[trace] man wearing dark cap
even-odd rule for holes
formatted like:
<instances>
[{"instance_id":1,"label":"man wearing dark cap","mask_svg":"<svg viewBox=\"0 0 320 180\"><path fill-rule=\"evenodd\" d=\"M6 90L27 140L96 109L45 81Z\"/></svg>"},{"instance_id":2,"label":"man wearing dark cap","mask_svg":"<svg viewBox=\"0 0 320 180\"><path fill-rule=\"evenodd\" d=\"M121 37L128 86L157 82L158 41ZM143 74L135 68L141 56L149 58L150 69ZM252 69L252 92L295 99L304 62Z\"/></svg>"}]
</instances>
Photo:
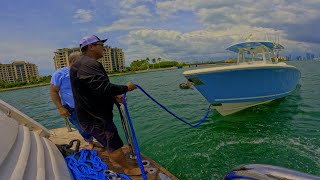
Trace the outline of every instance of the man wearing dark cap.
<instances>
[{"instance_id":1,"label":"man wearing dark cap","mask_svg":"<svg viewBox=\"0 0 320 180\"><path fill-rule=\"evenodd\" d=\"M109 153L109 158L124 167L126 175L140 175L141 173L139 168L129 167L124 154L121 148L123 144L113 120L113 115L112 111L115 102L122 102L122 98L121 94L134 90L136 87L133 83L129 82L125 85L118 85L110 83L108 76L101 63L96 61L102 57L103 57L104 49L104 42L108 39L100 40L97 36L91 35L81 39L80 44L80 48L83 54L78 61L73 64L70 70L70 76L73 94L74 96L76 113L82 128L85 132L91 135L107 149Z\"/></svg>"}]
</instances>

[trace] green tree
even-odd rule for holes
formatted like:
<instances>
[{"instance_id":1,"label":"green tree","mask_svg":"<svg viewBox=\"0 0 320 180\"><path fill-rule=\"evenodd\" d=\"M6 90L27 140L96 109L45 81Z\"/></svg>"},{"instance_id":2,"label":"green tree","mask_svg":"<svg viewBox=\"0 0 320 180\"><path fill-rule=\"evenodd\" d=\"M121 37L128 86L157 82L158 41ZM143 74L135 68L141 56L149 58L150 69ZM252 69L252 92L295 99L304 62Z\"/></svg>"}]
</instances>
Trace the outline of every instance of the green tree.
<instances>
[{"instance_id":1,"label":"green tree","mask_svg":"<svg viewBox=\"0 0 320 180\"><path fill-rule=\"evenodd\" d=\"M144 70L148 68L148 61L146 60L135 60L130 64L130 68L132 71L143 70Z\"/></svg>"},{"instance_id":2,"label":"green tree","mask_svg":"<svg viewBox=\"0 0 320 180\"><path fill-rule=\"evenodd\" d=\"M148 64L148 70L149 68L150 60L147 56L146 60Z\"/></svg>"},{"instance_id":3,"label":"green tree","mask_svg":"<svg viewBox=\"0 0 320 180\"><path fill-rule=\"evenodd\" d=\"M157 59L159 64L159 69L160 67L161 57L160 59L160 57Z\"/></svg>"},{"instance_id":4,"label":"green tree","mask_svg":"<svg viewBox=\"0 0 320 180\"><path fill-rule=\"evenodd\" d=\"M156 59L154 57L152 60L153 66L153 70L154 68L154 66L156 62Z\"/></svg>"}]
</instances>

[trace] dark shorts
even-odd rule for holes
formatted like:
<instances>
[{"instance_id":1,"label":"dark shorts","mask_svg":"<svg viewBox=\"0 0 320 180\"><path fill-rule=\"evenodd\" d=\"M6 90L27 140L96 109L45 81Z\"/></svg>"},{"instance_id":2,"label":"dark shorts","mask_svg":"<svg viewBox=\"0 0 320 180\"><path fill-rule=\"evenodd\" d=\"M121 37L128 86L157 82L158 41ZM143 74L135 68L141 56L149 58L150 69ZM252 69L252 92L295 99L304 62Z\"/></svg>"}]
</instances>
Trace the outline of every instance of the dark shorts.
<instances>
[{"instance_id":1,"label":"dark shorts","mask_svg":"<svg viewBox=\"0 0 320 180\"><path fill-rule=\"evenodd\" d=\"M99 125L96 125L96 124L90 127L88 126L83 126L83 127L87 133L91 135L100 143L109 151L111 152L116 150L122 147L123 146L123 142L120 137L118 133L117 129L114 123L112 122L110 123L103 124Z\"/></svg>"},{"instance_id":2,"label":"dark shorts","mask_svg":"<svg viewBox=\"0 0 320 180\"><path fill-rule=\"evenodd\" d=\"M76 127L80 134L84 139L86 142L90 142L93 141L93 137L89 134L84 131L81 127L76 115L74 108L71 108L71 107L67 105L62 105L69 111L70 115L68 118L71 123Z\"/></svg>"}]
</instances>

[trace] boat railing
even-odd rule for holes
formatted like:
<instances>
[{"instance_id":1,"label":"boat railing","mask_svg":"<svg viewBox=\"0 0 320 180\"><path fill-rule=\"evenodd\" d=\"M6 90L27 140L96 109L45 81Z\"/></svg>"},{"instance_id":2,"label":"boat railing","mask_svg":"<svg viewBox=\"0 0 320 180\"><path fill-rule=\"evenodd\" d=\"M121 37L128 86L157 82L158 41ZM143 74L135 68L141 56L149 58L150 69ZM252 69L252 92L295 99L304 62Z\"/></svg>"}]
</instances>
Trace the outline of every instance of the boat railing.
<instances>
[{"instance_id":1,"label":"boat railing","mask_svg":"<svg viewBox=\"0 0 320 180\"><path fill-rule=\"evenodd\" d=\"M17 121L18 123L23 125L27 127L32 131L37 131L41 137L49 137L50 135L50 131L46 128L37 122L9 104L0 99L0 111L1 111L7 115L5 116L7 116Z\"/></svg>"}]
</instances>

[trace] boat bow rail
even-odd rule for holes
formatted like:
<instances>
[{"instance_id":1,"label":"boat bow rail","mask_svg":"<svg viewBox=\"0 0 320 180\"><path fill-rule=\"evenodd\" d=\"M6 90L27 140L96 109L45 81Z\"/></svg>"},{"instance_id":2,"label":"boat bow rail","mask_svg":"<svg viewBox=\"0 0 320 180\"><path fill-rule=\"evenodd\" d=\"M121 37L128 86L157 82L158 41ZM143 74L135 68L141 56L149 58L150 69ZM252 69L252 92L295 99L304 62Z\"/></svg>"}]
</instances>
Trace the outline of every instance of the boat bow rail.
<instances>
[{"instance_id":1,"label":"boat bow rail","mask_svg":"<svg viewBox=\"0 0 320 180\"><path fill-rule=\"evenodd\" d=\"M41 137L49 137L50 135L50 131L46 128L31 118L21 112L9 104L0 99L0 111L1 111L7 115L9 117L18 122L18 123L27 127L32 131L34 131L38 132Z\"/></svg>"},{"instance_id":2,"label":"boat bow rail","mask_svg":"<svg viewBox=\"0 0 320 180\"><path fill-rule=\"evenodd\" d=\"M208 68L198 69L190 70L183 72L183 75L187 76L197 74L202 74L216 72L225 71L236 70L247 69L264 68L274 68L283 67L297 69L296 67L289 65L285 63L281 62L282 63L272 64L259 63L249 64L241 64L233 66L232 65L230 66L214 67Z\"/></svg>"}]
</instances>

